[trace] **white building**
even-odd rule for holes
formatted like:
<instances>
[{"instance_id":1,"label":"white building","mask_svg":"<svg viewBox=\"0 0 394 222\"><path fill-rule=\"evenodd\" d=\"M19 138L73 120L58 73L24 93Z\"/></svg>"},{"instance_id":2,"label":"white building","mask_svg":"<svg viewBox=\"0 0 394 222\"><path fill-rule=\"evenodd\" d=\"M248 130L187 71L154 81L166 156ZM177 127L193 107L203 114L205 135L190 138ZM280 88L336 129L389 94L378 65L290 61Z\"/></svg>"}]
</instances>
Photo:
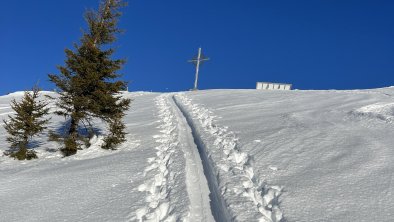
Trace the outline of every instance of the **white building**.
<instances>
[{"instance_id":1,"label":"white building","mask_svg":"<svg viewBox=\"0 0 394 222\"><path fill-rule=\"evenodd\" d=\"M256 89L267 90L291 90L292 86L292 84L279 83L261 82L257 82L256 87Z\"/></svg>"}]
</instances>

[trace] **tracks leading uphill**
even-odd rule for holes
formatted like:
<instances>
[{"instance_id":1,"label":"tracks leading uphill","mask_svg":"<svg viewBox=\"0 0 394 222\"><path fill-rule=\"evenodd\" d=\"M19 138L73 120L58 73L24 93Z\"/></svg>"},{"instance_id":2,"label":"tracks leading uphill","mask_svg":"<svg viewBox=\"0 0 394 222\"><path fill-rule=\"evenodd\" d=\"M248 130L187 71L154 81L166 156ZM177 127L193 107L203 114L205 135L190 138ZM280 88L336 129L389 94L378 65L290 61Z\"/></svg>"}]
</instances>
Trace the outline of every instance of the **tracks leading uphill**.
<instances>
[{"instance_id":1,"label":"tracks leading uphill","mask_svg":"<svg viewBox=\"0 0 394 222\"><path fill-rule=\"evenodd\" d=\"M179 131L178 138L179 144L185 155L186 163L186 182L188 194L190 202L189 211L189 221L202 221L207 222L214 221L213 213L215 213L215 209L212 205L213 201L210 192L208 182L205 176L206 172L204 161L200 156L199 151L192 133L192 130L188 124L186 119L181 111L178 107L173 99L173 95L169 100L169 104L171 105L177 120L178 125L177 127Z\"/></svg>"},{"instance_id":2,"label":"tracks leading uphill","mask_svg":"<svg viewBox=\"0 0 394 222\"><path fill-rule=\"evenodd\" d=\"M189 136L189 142L193 143L193 145L189 150L193 153L193 157L196 163L198 161L199 173L201 177L205 173L205 178L199 181L205 181L205 191L209 187L210 195L209 193L211 215L213 215L214 219L219 222L231 221L231 217L220 194L220 190L218 188L218 182L216 179L216 175L213 173L211 164L209 162L207 154L203 148L201 138L197 136L196 132L191 124L191 120L187 114L183 111L174 96L173 97L174 110L175 108L177 110L179 122L186 128ZM196 186L192 183L190 187ZM204 193L203 196L207 196Z\"/></svg>"},{"instance_id":3,"label":"tracks leading uphill","mask_svg":"<svg viewBox=\"0 0 394 222\"><path fill-rule=\"evenodd\" d=\"M148 158L149 165L145 170L144 175L155 173L153 178L149 179L138 187L139 191L147 193L146 201L148 205L137 210L136 215L132 220L147 221L202 221L207 222L214 221L211 211L208 186L204 174L201 162L191 131L184 118L172 99L171 94L164 94L156 98L156 104L160 125L160 134L154 136L155 140L159 144L156 148L156 157Z\"/></svg>"},{"instance_id":4,"label":"tracks leading uphill","mask_svg":"<svg viewBox=\"0 0 394 222\"><path fill-rule=\"evenodd\" d=\"M152 171L155 172L154 177L138 187L138 190L142 192L147 192L146 203L147 201L147 206L139 209L136 213L136 218L140 221L176 221L175 215L172 215L172 210L170 199L170 190L174 185L174 175L170 170L169 166L173 161L173 154L178 144L177 139L176 125L174 124L172 111L167 104L167 100L163 95L156 98L156 105L158 108L158 115L160 118L160 124L159 128L161 134L153 136L159 145L155 149L157 150L156 157L150 158L148 160L149 166L144 171L144 175Z\"/></svg>"},{"instance_id":5,"label":"tracks leading uphill","mask_svg":"<svg viewBox=\"0 0 394 222\"><path fill-rule=\"evenodd\" d=\"M142 221L244 221L282 222L282 213L277 202L282 189L278 186L272 186L261 180L254 173L252 157L238 148L238 137L226 127L216 125L212 113L207 109L198 104L194 104L182 94L164 94L156 98L156 104L158 111L160 134L153 137L159 145L156 148L156 157L148 159L149 165L145 170L145 175L154 175L152 179L147 179L145 183L139 186L139 190L147 193L146 206L137 210L135 219ZM183 190L187 190L187 198L183 195L177 194ZM173 166L183 161L183 165Z\"/></svg>"},{"instance_id":6,"label":"tracks leading uphill","mask_svg":"<svg viewBox=\"0 0 394 222\"><path fill-rule=\"evenodd\" d=\"M209 110L199 105L193 103L185 96L181 94L174 99L186 117L193 131L194 138L199 148L204 165L209 172L206 173L210 188L216 198L216 206L220 213L220 216L227 221L234 220L256 219L257 215L261 215L258 221L269 222L277 222L282 221L283 216L278 204L278 198L281 192L282 188L278 186L271 186L260 180L254 173L252 159L248 154L240 151L237 142L238 139L233 132L227 130L227 127L222 127L215 124L213 115ZM244 198L249 201L255 210L250 211L248 205L241 200ZM206 142L203 137L210 139L213 143ZM248 215L242 216L246 211ZM247 218L253 214L252 218ZM215 217L217 220L221 218Z\"/></svg>"}]
</instances>

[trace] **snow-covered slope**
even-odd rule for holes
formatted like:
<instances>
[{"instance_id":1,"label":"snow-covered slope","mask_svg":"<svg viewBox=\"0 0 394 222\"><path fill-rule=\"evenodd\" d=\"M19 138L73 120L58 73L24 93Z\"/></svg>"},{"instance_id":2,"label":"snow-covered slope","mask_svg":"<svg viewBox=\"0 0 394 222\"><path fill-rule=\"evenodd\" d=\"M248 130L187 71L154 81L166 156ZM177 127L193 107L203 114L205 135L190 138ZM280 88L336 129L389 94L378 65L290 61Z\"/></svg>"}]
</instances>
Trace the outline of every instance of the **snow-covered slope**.
<instances>
[{"instance_id":1,"label":"snow-covered slope","mask_svg":"<svg viewBox=\"0 0 394 222\"><path fill-rule=\"evenodd\" d=\"M246 90L213 90L164 94L139 92L124 94L134 100L125 120L128 132L127 142L116 151L106 151L99 148L101 136L92 139L93 146L69 158L62 158L56 150L60 146L53 142L48 142L45 134L37 138L39 159L31 161L16 161L4 156L0 156L0 221L269 221L392 221L394 209L393 191L394 151L392 147L394 140L394 87L373 90L331 91L268 91ZM12 98L20 98L22 93L15 93L0 97L0 120L13 113L8 104ZM64 119L53 116L50 130L61 130ZM5 129L0 127L0 150L7 150Z\"/></svg>"}]
</instances>

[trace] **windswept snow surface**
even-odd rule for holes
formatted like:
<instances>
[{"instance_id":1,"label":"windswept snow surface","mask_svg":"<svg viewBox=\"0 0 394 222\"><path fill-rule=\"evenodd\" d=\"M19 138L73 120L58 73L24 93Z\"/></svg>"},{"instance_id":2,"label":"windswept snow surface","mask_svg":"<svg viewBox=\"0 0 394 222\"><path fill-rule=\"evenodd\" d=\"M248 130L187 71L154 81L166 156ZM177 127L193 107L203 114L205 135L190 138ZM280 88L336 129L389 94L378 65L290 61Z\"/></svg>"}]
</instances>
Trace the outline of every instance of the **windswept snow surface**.
<instances>
[{"instance_id":1,"label":"windswept snow surface","mask_svg":"<svg viewBox=\"0 0 394 222\"><path fill-rule=\"evenodd\" d=\"M124 93L124 96L134 100L125 118L128 133L126 142L115 151L100 150L102 135L92 138L90 148L82 150L72 157L62 158L58 150L59 144L47 141L46 133L37 138L39 159L30 161L17 161L0 155L0 221L242 221L393 221L394 215L393 181L394 165L394 118L394 87L380 89L340 91L269 91L247 90L211 90L165 94L140 92ZM20 99L23 93L18 92L0 97L0 121L13 113L9 103L13 98ZM64 120L53 115L49 129L62 132ZM0 150L5 151L8 147L5 130L0 126ZM105 126L99 121L98 130L105 132Z\"/></svg>"}]
</instances>

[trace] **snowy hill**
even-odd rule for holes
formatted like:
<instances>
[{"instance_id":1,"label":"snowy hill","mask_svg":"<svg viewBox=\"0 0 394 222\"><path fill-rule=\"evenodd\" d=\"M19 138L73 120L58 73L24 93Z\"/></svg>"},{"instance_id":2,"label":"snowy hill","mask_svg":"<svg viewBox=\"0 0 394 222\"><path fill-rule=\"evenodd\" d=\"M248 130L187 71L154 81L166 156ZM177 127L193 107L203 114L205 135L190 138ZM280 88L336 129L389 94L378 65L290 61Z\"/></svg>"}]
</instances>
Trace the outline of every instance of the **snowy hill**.
<instances>
[{"instance_id":1,"label":"snowy hill","mask_svg":"<svg viewBox=\"0 0 394 222\"><path fill-rule=\"evenodd\" d=\"M30 161L17 161L4 156L0 156L0 221L265 221L392 221L394 209L394 174L394 87L380 89L343 91L269 91L247 90L213 90L162 94L139 92L123 94L134 100L125 120L128 133L127 142L121 145L117 151L100 150L101 136L93 138L91 147L80 151L72 157L63 158L56 149L60 146L53 142L48 142L46 133L35 140L42 145L37 149L39 159ZM0 120L13 112L9 105L12 98L21 98L22 92L0 97ZM62 130L63 119L52 115L50 130ZM5 130L0 127L0 150L4 151L8 147Z\"/></svg>"}]
</instances>

